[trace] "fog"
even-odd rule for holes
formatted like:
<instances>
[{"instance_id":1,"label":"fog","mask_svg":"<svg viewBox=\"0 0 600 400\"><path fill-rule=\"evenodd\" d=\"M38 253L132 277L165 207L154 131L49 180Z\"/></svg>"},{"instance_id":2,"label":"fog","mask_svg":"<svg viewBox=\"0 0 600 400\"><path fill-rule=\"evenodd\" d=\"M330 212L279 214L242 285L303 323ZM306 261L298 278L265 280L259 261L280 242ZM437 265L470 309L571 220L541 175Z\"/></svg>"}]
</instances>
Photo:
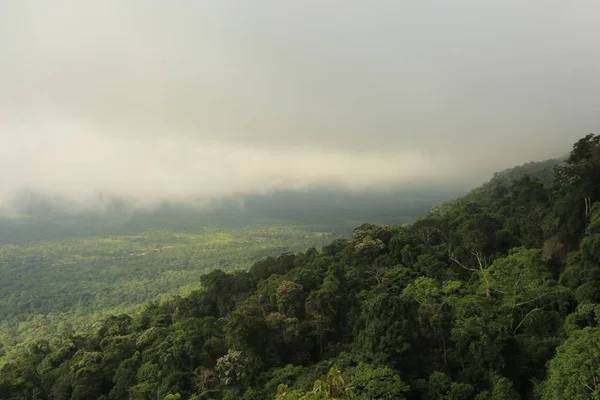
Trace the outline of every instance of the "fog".
<instances>
[{"instance_id":1,"label":"fog","mask_svg":"<svg viewBox=\"0 0 600 400\"><path fill-rule=\"evenodd\" d=\"M100 193L151 202L205 197L214 198L236 194L330 185L351 190L377 190L418 182L444 182L469 187L488 179L494 171L525 162L566 154L574 140L600 129L600 24L600 3L594 0L570 2L549 0L359 1L354 0L254 1L182 1L135 0L121 1L52 1L4 0L0 4L0 200L22 189L81 199Z\"/></svg>"}]
</instances>

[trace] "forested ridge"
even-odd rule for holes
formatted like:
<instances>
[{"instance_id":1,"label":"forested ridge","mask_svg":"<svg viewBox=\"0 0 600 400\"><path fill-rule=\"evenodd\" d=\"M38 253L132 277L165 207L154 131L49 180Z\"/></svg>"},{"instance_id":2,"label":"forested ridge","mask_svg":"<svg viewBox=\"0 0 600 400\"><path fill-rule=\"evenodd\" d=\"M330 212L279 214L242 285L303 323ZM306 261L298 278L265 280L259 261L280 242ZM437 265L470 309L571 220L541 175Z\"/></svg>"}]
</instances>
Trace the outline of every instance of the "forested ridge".
<instances>
[{"instance_id":1,"label":"forested ridge","mask_svg":"<svg viewBox=\"0 0 600 400\"><path fill-rule=\"evenodd\" d=\"M600 153L600 136L590 134L576 143L565 161L528 165L495 175L491 181L463 197L436 207L415 222L404 226L358 225L350 239L337 239L322 248L265 258L244 271L226 273L218 269L200 277L203 289L160 303L152 303L139 313L110 316L95 334L66 333L58 339L35 341L0 368L0 399L411 399L444 400L581 399L600 398Z\"/></svg>"}]
</instances>

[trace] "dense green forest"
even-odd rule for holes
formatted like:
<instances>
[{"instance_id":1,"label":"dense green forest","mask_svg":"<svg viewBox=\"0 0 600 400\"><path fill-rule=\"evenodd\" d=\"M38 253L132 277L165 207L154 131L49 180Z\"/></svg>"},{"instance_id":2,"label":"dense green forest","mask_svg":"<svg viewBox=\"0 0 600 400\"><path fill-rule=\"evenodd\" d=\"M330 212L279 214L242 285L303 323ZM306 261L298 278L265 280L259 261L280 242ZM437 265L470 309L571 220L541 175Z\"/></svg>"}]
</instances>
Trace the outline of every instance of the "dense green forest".
<instances>
[{"instance_id":1,"label":"dense green forest","mask_svg":"<svg viewBox=\"0 0 600 400\"><path fill-rule=\"evenodd\" d=\"M0 370L0 399L421 399L434 400L591 399L600 397L600 136L589 135L575 143L566 161L530 165L495 175L491 181L463 197L437 206L413 223L400 226L361 224L348 239L337 238L321 248L263 258L248 269L227 273L217 269L198 278L202 288L166 301L151 303L137 313L110 315L95 332L86 334L65 330L59 338L35 341L11 356Z\"/></svg>"},{"instance_id":2,"label":"dense green forest","mask_svg":"<svg viewBox=\"0 0 600 400\"><path fill-rule=\"evenodd\" d=\"M154 229L133 235L81 236L37 241L22 245L0 245L0 352L14 351L15 347L36 338L51 337L54 332L69 329L80 331L85 328L92 328L108 314L133 312L149 301L169 298L175 295L184 295L200 287L200 276L217 268L231 270L245 267L260 259L286 251L296 251L312 246L326 244L334 236L328 227L312 227L271 222L267 224L258 224L235 228L204 226L193 233L163 229Z\"/></svg>"},{"instance_id":3,"label":"dense green forest","mask_svg":"<svg viewBox=\"0 0 600 400\"><path fill-rule=\"evenodd\" d=\"M122 199L105 199L87 210L69 200L22 192L8 209L14 216L0 218L0 365L5 361L3 354L18 351L19 347L35 339L50 338L67 330L81 331L94 330L107 315L134 312L150 301L167 299L200 288L200 276L217 268L224 270L246 269L256 261L285 252L295 252L314 246L321 247L337 237L349 236L357 222L351 218L363 218L368 221L406 222L423 213L441 197L450 195L439 191L422 193L417 197L414 192L351 194L338 191L316 189L309 191L281 191L270 194L225 199L211 204L160 204L153 208L141 209ZM394 195L400 195L402 200L394 202Z\"/></svg>"}]
</instances>

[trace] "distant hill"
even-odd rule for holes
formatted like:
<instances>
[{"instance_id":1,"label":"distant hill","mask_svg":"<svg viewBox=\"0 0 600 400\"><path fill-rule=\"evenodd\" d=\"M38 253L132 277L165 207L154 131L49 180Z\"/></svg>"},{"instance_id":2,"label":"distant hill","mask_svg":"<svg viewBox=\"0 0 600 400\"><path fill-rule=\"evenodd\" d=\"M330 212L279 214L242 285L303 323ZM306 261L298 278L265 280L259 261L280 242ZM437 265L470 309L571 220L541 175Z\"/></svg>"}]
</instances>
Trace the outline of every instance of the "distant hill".
<instances>
[{"instance_id":1,"label":"distant hill","mask_svg":"<svg viewBox=\"0 0 600 400\"><path fill-rule=\"evenodd\" d=\"M545 160L545 161L530 162L514 167L505 170L494 174L494 176L490 182L492 183L496 180L514 181L528 174L531 178L547 181L551 180L554 176L553 168L567 158L565 157L562 158Z\"/></svg>"},{"instance_id":2,"label":"distant hill","mask_svg":"<svg viewBox=\"0 0 600 400\"><path fill-rule=\"evenodd\" d=\"M32 193L24 193L14 200L10 209L16 217L0 216L0 244L16 244L32 241L74 236L93 236L115 234L133 234L142 230L165 228L189 232L207 226L218 226L237 227L272 221L309 225L325 225L341 234L349 234L355 225L365 222L388 224L402 224L426 213L432 205L456 196L463 192L455 190L428 189L361 193L327 189L315 189L307 191L278 191L268 194L231 197L197 205L193 203L162 203L146 209L137 208L131 203L121 199L102 200L98 205L87 209L66 199L50 197Z\"/></svg>"}]
</instances>

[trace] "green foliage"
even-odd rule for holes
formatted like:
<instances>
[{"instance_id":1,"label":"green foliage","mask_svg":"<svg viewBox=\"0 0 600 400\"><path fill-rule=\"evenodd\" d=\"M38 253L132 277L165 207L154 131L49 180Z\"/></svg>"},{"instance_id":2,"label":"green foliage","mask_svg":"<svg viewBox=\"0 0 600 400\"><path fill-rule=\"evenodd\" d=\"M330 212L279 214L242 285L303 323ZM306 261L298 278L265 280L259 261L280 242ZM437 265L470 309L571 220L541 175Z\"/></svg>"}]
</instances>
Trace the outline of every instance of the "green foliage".
<instances>
[{"instance_id":1,"label":"green foliage","mask_svg":"<svg viewBox=\"0 0 600 400\"><path fill-rule=\"evenodd\" d=\"M521 397L518 392L514 389L513 384L510 380L504 377L498 376L493 378L493 386L491 391L484 391L480 393L476 396L476 400L520 400Z\"/></svg>"},{"instance_id":2,"label":"green foliage","mask_svg":"<svg viewBox=\"0 0 600 400\"><path fill-rule=\"evenodd\" d=\"M101 319L94 329L82 333L65 324L57 337L13 347L0 370L0 398L13 399L242 399L396 399L461 400L574 399L600 398L600 262L599 255L600 211L593 194L590 208L576 206L581 202L581 181L567 182L532 165L496 175L491 182L460 199L440 205L414 223L398 227L363 224L356 228L350 240L337 239L319 251L312 246L302 253L285 252L278 257L264 257L246 269L230 272L205 270L197 282L199 289L159 302L152 302L131 315L116 313ZM3 268L25 268L51 253L27 253L29 248L5 248ZM567 163L594 163L596 139L590 136L576 145ZM231 244L231 236L215 235L213 241ZM32 319L23 329L28 330L38 321ZM177 240L201 240L185 235ZM535 177L524 174L532 167Z\"/></svg>"},{"instance_id":3,"label":"green foliage","mask_svg":"<svg viewBox=\"0 0 600 400\"><path fill-rule=\"evenodd\" d=\"M233 385L241 382L245 382L248 377L247 367L249 362L248 359L243 356L241 351L235 351L229 350L229 352L221 358L217 359L215 369L219 376L221 381L226 385Z\"/></svg>"},{"instance_id":4,"label":"green foliage","mask_svg":"<svg viewBox=\"0 0 600 400\"><path fill-rule=\"evenodd\" d=\"M278 388L278 392L275 398L277 400L351 400L356 399L354 392L354 388L347 385L343 377L338 369L332 368L327 375L326 380L316 380L312 391L304 392L296 390L290 391L286 385L282 385Z\"/></svg>"},{"instance_id":5,"label":"green foliage","mask_svg":"<svg viewBox=\"0 0 600 400\"><path fill-rule=\"evenodd\" d=\"M455 382L452 379L442 372L437 371L432 373L427 380L418 380L415 385L421 393L421 398L425 400L452 400L467 399L471 397L474 390L472 386L468 384Z\"/></svg>"},{"instance_id":6,"label":"green foliage","mask_svg":"<svg viewBox=\"0 0 600 400\"><path fill-rule=\"evenodd\" d=\"M133 312L149 301L165 299L180 295L187 295L201 286L201 279L208 272L217 268L230 270L246 267L254 261L289 250L299 250L315 245L324 245L330 240L332 227L317 228L306 226L272 223L233 228L208 226L198 227L194 233L161 229L150 230L132 234L103 237L75 236L16 245L0 244L0 278L2 285L0 292L0 341L5 351L11 351L19 344L37 338L51 338L57 331L65 335L70 331L89 331L98 328L100 321L108 315Z\"/></svg>"},{"instance_id":7,"label":"green foliage","mask_svg":"<svg viewBox=\"0 0 600 400\"><path fill-rule=\"evenodd\" d=\"M501 306L509 314L510 328L516 332L534 312L538 312L552 305L556 300L558 295L565 290L556 285L548 266L542 261L540 251L535 249L516 248L509 251L509 256L497 260L487 269L481 273L492 289L501 299Z\"/></svg>"},{"instance_id":8,"label":"green foliage","mask_svg":"<svg viewBox=\"0 0 600 400\"><path fill-rule=\"evenodd\" d=\"M376 399L389 400L396 399L401 400L405 398L403 394L411 388L390 368L381 366L374 366L370 364L363 363L359 363L354 370L351 382L355 389L359 398L367 400Z\"/></svg>"},{"instance_id":9,"label":"green foliage","mask_svg":"<svg viewBox=\"0 0 600 400\"><path fill-rule=\"evenodd\" d=\"M549 375L543 396L544 400L572 399L576 400L583 399L600 399L600 328L587 327L581 330L575 331L557 350L556 356L549 364Z\"/></svg>"},{"instance_id":10,"label":"green foliage","mask_svg":"<svg viewBox=\"0 0 600 400\"><path fill-rule=\"evenodd\" d=\"M567 267L560 277L562 283L572 289L578 302L583 303L600 303L600 209L597 204L592 209L592 213L590 222L584 234L578 251L571 253L568 259Z\"/></svg>"}]
</instances>

